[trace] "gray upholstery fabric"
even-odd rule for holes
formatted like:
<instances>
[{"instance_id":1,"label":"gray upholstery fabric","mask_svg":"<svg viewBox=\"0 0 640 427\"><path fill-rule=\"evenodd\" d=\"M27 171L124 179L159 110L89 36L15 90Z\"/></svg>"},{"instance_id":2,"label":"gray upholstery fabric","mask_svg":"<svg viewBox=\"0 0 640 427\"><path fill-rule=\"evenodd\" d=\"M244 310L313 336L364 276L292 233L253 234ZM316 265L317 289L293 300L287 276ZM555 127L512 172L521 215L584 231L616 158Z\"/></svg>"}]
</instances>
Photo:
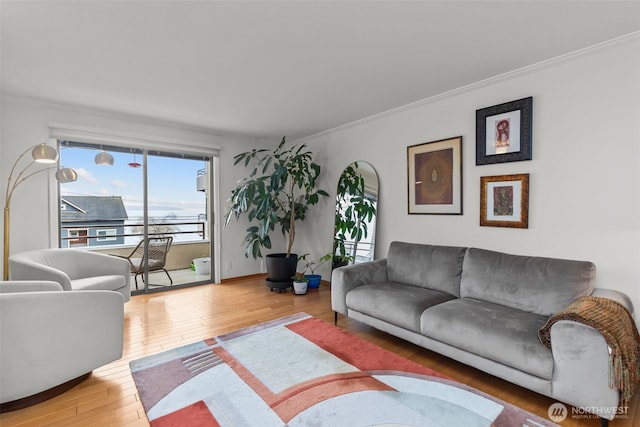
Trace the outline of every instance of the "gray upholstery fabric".
<instances>
[{"instance_id":1,"label":"gray upholstery fabric","mask_svg":"<svg viewBox=\"0 0 640 427\"><path fill-rule=\"evenodd\" d=\"M599 414L597 409L591 411L604 418L613 419L614 414L605 410L615 408L619 405L618 391L609 387L609 355L608 346L603 336L596 330L586 325L577 322L564 320L556 323L551 327L551 345L555 366L553 380L553 392L552 397L575 406L587 406L595 408L602 408ZM585 402L598 402L598 405L585 405Z\"/></svg>"},{"instance_id":2,"label":"gray upholstery fabric","mask_svg":"<svg viewBox=\"0 0 640 427\"><path fill-rule=\"evenodd\" d=\"M415 332L420 332L420 316L426 308L453 299L453 295L420 287L388 282L361 286L353 289L347 294L346 301L348 307L366 314L377 317L385 321Z\"/></svg>"},{"instance_id":3,"label":"gray upholstery fabric","mask_svg":"<svg viewBox=\"0 0 640 427\"><path fill-rule=\"evenodd\" d=\"M389 281L438 290L459 297L460 293L460 280L466 248L417 244L401 242L391 242L387 260L388 277Z\"/></svg>"},{"instance_id":4,"label":"gray upholstery fabric","mask_svg":"<svg viewBox=\"0 0 640 427\"><path fill-rule=\"evenodd\" d=\"M551 380L553 372L553 359L551 353L538 341L537 332L546 323L546 317L499 305L471 299L457 299L427 309L421 316L421 331L423 335L531 374L541 378Z\"/></svg>"},{"instance_id":5,"label":"gray upholstery fabric","mask_svg":"<svg viewBox=\"0 0 640 427\"><path fill-rule=\"evenodd\" d=\"M552 397L552 383L549 379L545 379L526 373L522 371L474 354L442 342L388 323L374 317L353 310L349 310L349 317L357 320L393 335L440 354L510 382L547 396Z\"/></svg>"},{"instance_id":6,"label":"gray upholstery fabric","mask_svg":"<svg viewBox=\"0 0 640 427\"><path fill-rule=\"evenodd\" d=\"M460 296L491 302L546 316L554 314L567 307L574 299L591 293L594 285L596 269L594 264L590 262L526 256L520 256L473 248L469 248L464 259Z\"/></svg>"},{"instance_id":7,"label":"gray upholstery fabric","mask_svg":"<svg viewBox=\"0 0 640 427\"><path fill-rule=\"evenodd\" d=\"M551 315L564 309L577 297L590 294L619 301L633 314L633 305L627 295L613 290L593 289L595 266L589 262L511 255L479 249L467 249L462 261L457 248L452 248L394 242L389 252L389 258L334 270L332 278L332 306L335 311L521 386L574 406L589 408L605 418L611 418L612 412L601 412L618 406L618 393L608 387L608 348L601 334L589 327L575 322L559 321L551 329L552 353L538 341L537 332ZM415 329L414 319L423 307L419 328ZM453 290L457 274L461 280L459 294ZM462 262L462 272L456 274L458 262ZM458 294L461 298L441 299Z\"/></svg>"},{"instance_id":8,"label":"gray upholstery fabric","mask_svg":"<svg viewBox=\"0 0 640 427\"><path fill-rule=\"evenodd\" d=\"M336 312L347 315L348 311L346 301L346 297L349 291L353 288L367 284L387 282L387 258L376 260L376 261L346 266L334 269L332 272L331 285L331 291L332 309Z\"/></svg>"}]
</instances>

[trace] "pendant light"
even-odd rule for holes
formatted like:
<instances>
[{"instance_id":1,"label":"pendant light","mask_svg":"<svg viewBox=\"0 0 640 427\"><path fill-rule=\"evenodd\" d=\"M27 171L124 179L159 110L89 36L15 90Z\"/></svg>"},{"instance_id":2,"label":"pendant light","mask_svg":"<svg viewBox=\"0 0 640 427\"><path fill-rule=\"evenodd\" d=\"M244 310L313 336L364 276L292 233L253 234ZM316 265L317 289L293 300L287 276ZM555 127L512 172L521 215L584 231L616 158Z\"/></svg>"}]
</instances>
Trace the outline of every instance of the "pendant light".
<instances>
[{"instance_id":1,"label":"pendant light","mask_svg":"<svg viewBox=\"0 0 640 427\"><path fill-rule=\"evenodd\" d=\"M44 143L37 145L32 149L32 156L35 162L42 163L55 163L58 158L58 151L52 147Z\"/></svg>"},{"instance_id":2,"label":"pendant light","mask_svg":"<svg viewBox=\"0 0 640 427\"><path fill-rule=\"evenodd\" d=\"M101 145L101 151L95 157L95 162L98 166L103 164L112 166L114 164L114 160L113 156L109 153L103 150Z\"/></svg>"},{"instance_id":3,"label":"pendant light","mask_svg":"<svg viewBox=\"0 0 640 427\"><path fill-rule=\"evenodd\" d=\"M136 161L136 155L134 152L134 158L133 162L129 163L128 166L134 168L138 168L142 166L141 164Z\"/></svg>"}]
</instances>

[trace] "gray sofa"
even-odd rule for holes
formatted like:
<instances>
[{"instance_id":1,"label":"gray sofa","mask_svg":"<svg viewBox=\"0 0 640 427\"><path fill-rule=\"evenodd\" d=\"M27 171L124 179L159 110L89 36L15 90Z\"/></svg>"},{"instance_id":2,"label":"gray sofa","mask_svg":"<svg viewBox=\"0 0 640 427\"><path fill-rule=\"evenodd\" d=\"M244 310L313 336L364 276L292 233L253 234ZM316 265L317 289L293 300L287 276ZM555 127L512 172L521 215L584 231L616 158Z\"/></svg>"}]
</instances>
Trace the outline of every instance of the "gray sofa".
<instances>
[{"instance_id":1,"label":"gray sofa","mask_svg":"<svg viewBox=\"0 0 640 427\"><path fill-rule=\"evenodd\" d=\"M589 410L605 420L615 418L613 409L619 405L619 392L609 388L609 348L602 335L591 327L572 321L559 321L551 327L551 352L540 342L537 334L550 316L564 309L576 298L586 295L608 297L622 303L633 315L633 307L628 297L620 292L594 288L596 267L590 262L513 255L475 248L453 247L393 242L385 259L338 268L331 273L332 310L342 314L496 376L559 401Z\"/></svg>"}]
</instances>

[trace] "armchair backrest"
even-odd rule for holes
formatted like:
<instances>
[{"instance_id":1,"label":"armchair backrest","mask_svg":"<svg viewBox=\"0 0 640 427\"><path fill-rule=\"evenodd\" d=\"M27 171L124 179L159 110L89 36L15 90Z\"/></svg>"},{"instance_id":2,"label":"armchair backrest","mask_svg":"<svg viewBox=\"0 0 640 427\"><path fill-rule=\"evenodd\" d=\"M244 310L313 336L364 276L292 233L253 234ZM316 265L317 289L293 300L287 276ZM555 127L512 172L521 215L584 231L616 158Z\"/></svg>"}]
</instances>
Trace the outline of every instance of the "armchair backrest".
<instances>
[{"instance_id":1,"label":"armchair backrest","mask_svg":"<svg viewBox=\"0 0 640 427\"><path fill-rule=\"evenodd\" d=\"M25 280L26 281L0 281L0 294L4 294L24 292L63 291L63 289L59 283L53 281L37 280L33 280L29 281Z\"/></svg>"},{"instance_id":2,"label":"armchair backrest","mask_svg":"<svg viewBox=\"0 0 640 427\"><path fill-rule=\"evenodd\" d=\"M149 266L150 270L164 268L166 264L167 253L169 252L172 243L173 237L169 236L163 236L159 237L150 237L144 240L141 240L128 257L127 257L132 267L132 271L138 273L143 271L145 264L145 241L147 244L147 251L149 259Z\"/></svg>"}]
</instances>

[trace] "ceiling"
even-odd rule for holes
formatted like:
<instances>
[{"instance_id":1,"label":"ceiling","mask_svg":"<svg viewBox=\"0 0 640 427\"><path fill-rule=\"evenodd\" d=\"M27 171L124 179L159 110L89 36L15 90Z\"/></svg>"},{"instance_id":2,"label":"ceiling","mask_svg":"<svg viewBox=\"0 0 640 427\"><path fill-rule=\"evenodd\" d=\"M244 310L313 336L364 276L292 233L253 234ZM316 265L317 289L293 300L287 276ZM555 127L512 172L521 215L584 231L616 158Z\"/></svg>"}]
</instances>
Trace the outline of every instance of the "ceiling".
<instances>
[{"instance_id":1,"label":"ceiling","mask_svg":"<svg viewBox=\"0 0 640 427\"><path fill-rule=\"evenodd\" d=\"M229 1L1 1L1 81L3 94L20 95L160 119L214 130L263 137L296 139L351 122L640 30L640 1L441 1Z\"/></svg>"}]
</instances>

